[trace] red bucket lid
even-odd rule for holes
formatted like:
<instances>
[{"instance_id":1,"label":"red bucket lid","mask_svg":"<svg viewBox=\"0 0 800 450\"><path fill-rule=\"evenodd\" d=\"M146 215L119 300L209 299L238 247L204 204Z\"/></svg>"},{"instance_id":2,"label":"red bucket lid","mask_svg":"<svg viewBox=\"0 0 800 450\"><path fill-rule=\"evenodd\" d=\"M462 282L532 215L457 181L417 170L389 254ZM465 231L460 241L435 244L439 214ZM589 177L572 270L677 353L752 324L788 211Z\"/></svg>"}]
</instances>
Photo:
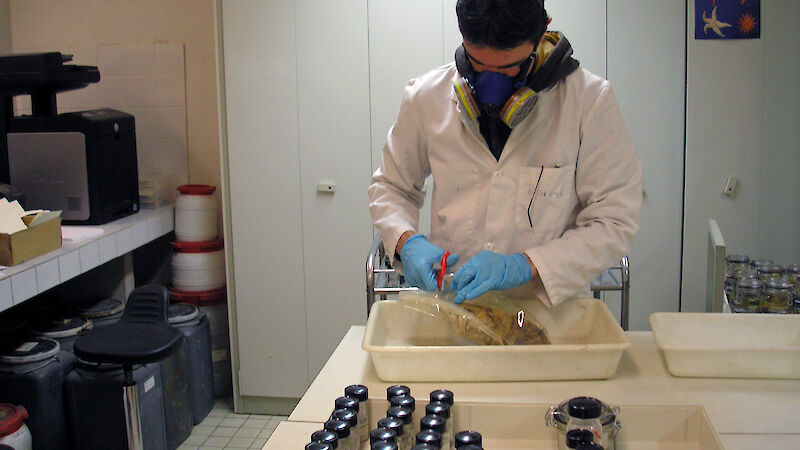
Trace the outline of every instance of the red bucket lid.
<instances>
[{"instance_id":1,"label":"red bucket lid","mask_svg":"<svg viewBox=\"0 0 800 450\"><path fill-rule=\"evenodd\" d=\"M214 193L217 187L212 185L194 184L178 185L177 189L181 194L190 195L210 195Z\"/></svg>"},{"instance_id":2,"label":"red bucket lid","mask_svg":"<svg viewBox=\"0 0 800 450\"><path fill-rule=\"evenodd\" d=\"M213 240L192 242L182 241L172 241L170 244L174 250L183 253L201 253L221 250L224 246L223 239L219 238Z\"/></svg>"},{"instance_id":3,"label":"red bucket lid","mask_svg":"<svg viewBox=\"0 0 800 450\"><path fill-rule=\"evenodd\" d=\"M197 306L212 306L226 303L227 299L226 287L224 286L215 289L200 291L192 291L176 289L172 287L168 288L171 300L175 302L187 303Z\"/></svg>"},{"instance_id":4,"label":"red bucket lid","mask_svg":"<svg viewBox=\"0 0 800 450\"><path fill-rule=\"evenodd\" d=\"M24 407L5 403L0 403L0 437L3 437L12 434L21 428L23 424L23 420L28 418L28 413Z\"/></svg>"}]
</instances>

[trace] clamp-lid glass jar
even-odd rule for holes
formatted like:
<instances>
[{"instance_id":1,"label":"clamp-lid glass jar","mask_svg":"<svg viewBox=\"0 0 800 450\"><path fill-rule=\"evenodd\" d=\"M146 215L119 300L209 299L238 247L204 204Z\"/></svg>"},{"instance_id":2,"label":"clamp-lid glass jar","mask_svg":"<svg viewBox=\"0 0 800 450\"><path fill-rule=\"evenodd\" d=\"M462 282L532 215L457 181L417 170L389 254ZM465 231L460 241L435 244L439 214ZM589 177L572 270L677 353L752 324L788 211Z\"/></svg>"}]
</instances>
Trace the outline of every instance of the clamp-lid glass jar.
<instances>
[{"instance_id":1,"label":"clamp-lid glass jar","mask_svg":"<svg viewBox=\"0 0 800 450\"><path fill-rule=\"evenodd\" d=\"M621 425L617 418L619 407L611 407L598 399L591 397L582 396L573 398L563 402L556 407L551 407L545 416L545 422L547 426L555 427L559 432L559 449L566 449L566 433L573 429L584 429L592 431L595 435L596 439L605 449L614 450L615 446L615 439Z\"/></svg>"},{"instance_id":2,"label":"clamp-lid glass jar","mask_svg":"<svg viewBox=\"0 0 800 450\"><path fill-rule=\"evenodd\" d=\"M787 266L786 276L789 282L796 286L800 283L800 263L794 263Z\"/></svg>"},{"instance_id":3,"label":"clamp-lid glass jar","mask_svg":"<svg viewBox=\"0 0 800 450\"><path fill-rule=\"evenodd\" d=\"M752 277L744 277L737 281L735 297L732 307L733 312L757 312L760 310L761 300L763 296L762 289L763 284L759 279Z\"/></svg>"},{"instance_id":4,"label":"clamp-lid glass jar","mask_svg":"<svg viewBox=\"0 0 800 450\"><path fill-rule=\"evenodd\" d=\"M761 302L761 310L766 312L775 313L785 313L789 312L792 306L792 285L787 279L774 279L767 282L764 288L764 295Z\"/></svg>"},{"instance_id":5,"label":"clamp-lid glass jar","mask_svg":"<svg viewBox=\"0 0 800 450\"><path fill-rule=\"evenodd\" d=\"M749 263L751 270L757 273L760 267L769 264L774 264L774 261L772 259L762 258L752 258Z\"/></svg>"},{"instance_id":6,"label":"clamp-lid glass jar","mask_svg":"<svg viewBox=\"0 0 800 450\"><path fill-rule=\"evenodd\" d=\"M758 278L765 284L772 280L777 280L785 278L786 271L785 267L777 264L766 264L759 267L758 272Z\"/></svg>"},{"instance_id":7,"label":"clamp-lid glass jar","mask_svg":"<svg viewBox=\"0 0 800 450\"><path fill-rule=\"evenodd\" d=\"M755 272L748 265L747 267L739 268L735 269L733 273L725 278L724 284L724 288L725 292L728 297L730 302L733 303L736 295L736 287L738 280L743 278L750 277L755 277Z\"/></svg>"},{"instance_id":8,"label":"clamp-lid glass jar","mask_svg":"<svg viewBox=\"0 0 800 450\"><path fill-rule=\"evenodd\" d=\"M750 258L746 255L742 254L733 254L725 256L726 266L726 276L729 276L734 273L735 270L740 269L745 269L749 267Z\"/></svg>"}]
</instances>

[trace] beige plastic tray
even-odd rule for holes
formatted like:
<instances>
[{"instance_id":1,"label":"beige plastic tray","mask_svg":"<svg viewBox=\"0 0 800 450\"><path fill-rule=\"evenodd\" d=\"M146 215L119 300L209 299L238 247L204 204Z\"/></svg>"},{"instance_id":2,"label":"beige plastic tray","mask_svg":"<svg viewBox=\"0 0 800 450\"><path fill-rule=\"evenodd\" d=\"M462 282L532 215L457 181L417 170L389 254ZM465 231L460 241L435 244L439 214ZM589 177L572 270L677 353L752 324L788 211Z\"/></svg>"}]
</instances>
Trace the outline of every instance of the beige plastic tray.
<instances>
[{"instance_id":1,"label":"beige plastic tray","mask_svg":"<svg viewBox=\"0 0 800 450\"><path fill-rule=\"evenodd\" d=\"M722 445L702 406L626 406L622 405L618 419L623 426L616 439L616 449L627 450L668 449L672 450L687 449L722 450ZM558 440L561 436L557 430L545 425L545 416L551 405L535 404L518 404L475 402L460 403L457 398L453 412L455 430L474 430L482 434L484 447L488 450L541 449L557 449ZM283 422L277 427L264 449L302 448L313 432L321 428L322 424L306 422ZM385 400L369 399L371 429L384 414L388 405ZM414 421L418 423L424 409L419 402Z\"/></svg>"},{"instance_id":2,"label":"beige plastic tray","mask_svg":"<svg viewBox=\"0 0 800 450\"><path fill-rule=\"evenodd\" d=\"M800 315L758 314L682 313L654 313L649 318L655 341L663 355L671 375L685 377L761 378L800 379Z\"/></svg>"},{"instance_id":3,"label":"beige plastic tray","mask_svg":"<svg viewBox=\"0 0 800 450\"><path fill-rule=\"evenodd\" d=\"M376 302L369 317L362 346L370 355L379 377L385 381L411 382L416 381L507 381L601 379L615 375L623 351L630 345L630 341L603 302L593 298L569 300L549 309L536 300L525 304L529 311L536 316L548 332L552 345L469 346L461 345L448 345L447 330L441 326L440 320L403 307L395 301L389 300Z\"/></svg>"}]
</instances>

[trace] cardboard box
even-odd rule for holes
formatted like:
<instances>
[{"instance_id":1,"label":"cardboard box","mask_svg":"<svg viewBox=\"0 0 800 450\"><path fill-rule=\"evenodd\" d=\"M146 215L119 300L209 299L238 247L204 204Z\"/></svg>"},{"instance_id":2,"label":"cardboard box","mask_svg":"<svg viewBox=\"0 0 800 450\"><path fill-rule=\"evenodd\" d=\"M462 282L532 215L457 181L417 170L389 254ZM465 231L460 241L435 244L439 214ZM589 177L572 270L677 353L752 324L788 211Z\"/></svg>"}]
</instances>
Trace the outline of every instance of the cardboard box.
<instances>
[{"instance_id":1,"label":"cardboard box","mask_svg":"<svg viewBox=\"0 0 800 450\"><path fill-rule=\"evenodd\" d=\"M0 233L0 265L10 266L15 265L59 248L62 244L61 235L61 219L60 214L54 214L44 220L35 216L26 216L22 218L28 228L11 234Z\"/></svg>"}]
</instances>

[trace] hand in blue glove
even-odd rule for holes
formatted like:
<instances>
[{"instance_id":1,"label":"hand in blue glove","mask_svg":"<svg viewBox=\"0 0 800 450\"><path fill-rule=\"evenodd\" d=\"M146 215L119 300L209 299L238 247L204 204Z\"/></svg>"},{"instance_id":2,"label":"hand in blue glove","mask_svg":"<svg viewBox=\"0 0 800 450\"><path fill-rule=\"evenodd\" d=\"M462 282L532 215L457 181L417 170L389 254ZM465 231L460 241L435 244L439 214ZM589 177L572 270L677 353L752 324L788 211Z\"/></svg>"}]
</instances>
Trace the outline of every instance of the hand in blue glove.
<instances>
[{"instance_id":1,"label":"hand in blue glove","mask_svg":"<svg viewBox=\"0 0 800 450\"><path fill-rule=\"evenodd\" d=\"M440 263L444 254L444 250L428 241L422 234L417 234L409 238L401 248L400 256L402 261L406 280L410 285L429 291L438 291L437 286L436 271L434 268L434 264ZM445 263L449 266L456 264L459 258L458 254L450 254Z\"/></svg>"},{"instance_id":2,"label":"hand in blue glove","mask_svg":"<svg viewBox=\"0 0 800 450\"><path fill-rule=\"evenodd\" d=\"M467 263L456 272L453 282L453 287L457 292L455 303L459 304L466 300L471 300L491 290L501 290L513 288L526 283L532 279L532 270L527 257L520 253L507 255L486 251L482 251L470 259Z\"/></svg>"}]
</instances>

